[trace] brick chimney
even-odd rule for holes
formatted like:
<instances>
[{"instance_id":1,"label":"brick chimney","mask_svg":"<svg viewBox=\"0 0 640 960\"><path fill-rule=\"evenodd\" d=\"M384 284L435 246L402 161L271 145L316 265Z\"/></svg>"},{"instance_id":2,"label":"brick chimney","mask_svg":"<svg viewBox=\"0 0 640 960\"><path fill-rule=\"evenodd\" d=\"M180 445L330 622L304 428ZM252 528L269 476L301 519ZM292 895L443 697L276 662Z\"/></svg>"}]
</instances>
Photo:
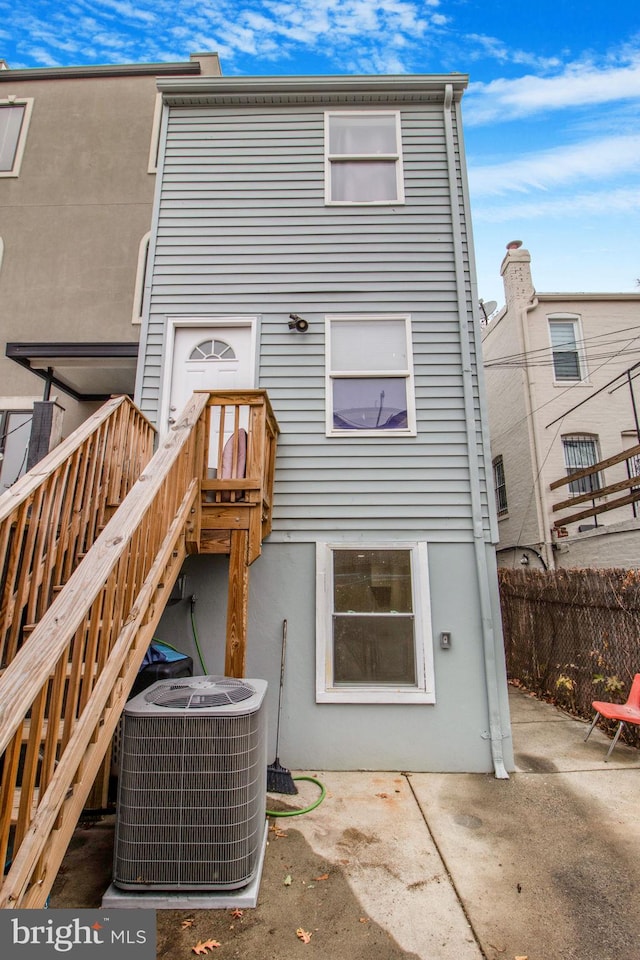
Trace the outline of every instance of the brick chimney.
<instances>
[{"instance_id":1,"label":"brick chimney","mask_svg":"<svg viewBox=\"0 0 640 960\"><path fill-rule=\"evenodd\" d=\"M522 241L512 241L507 244L507 252L501 264L501 273L503 280L505 295L505 300L507 308L525 305L530 302L535 293L530 269L531 257L529 251L522 248Z\"/></svg>"}]
</instances>

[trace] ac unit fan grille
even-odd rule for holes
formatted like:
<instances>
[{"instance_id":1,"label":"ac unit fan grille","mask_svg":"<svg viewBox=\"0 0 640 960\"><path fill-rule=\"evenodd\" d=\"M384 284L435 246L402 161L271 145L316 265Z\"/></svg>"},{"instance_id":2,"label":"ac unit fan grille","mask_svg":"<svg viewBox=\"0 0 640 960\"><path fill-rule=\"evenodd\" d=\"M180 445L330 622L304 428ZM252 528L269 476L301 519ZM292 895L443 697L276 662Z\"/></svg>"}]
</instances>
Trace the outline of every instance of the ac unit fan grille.
<instances>
[{"instance_id":1,"label":"ac unit fan grille","mask_svg":"<svg viewBox=\"0 0 640 960\"><path fill-rule=\"evenodd\" d=\"M182 683L175 682L165 686L156 687L145 695L145 700L155 705L181 709L200 709L233 704L242 702L255 695L255 689L245 682L227 678L221 678L205 683L195 678Z\"/></svg>"}]
</instances>

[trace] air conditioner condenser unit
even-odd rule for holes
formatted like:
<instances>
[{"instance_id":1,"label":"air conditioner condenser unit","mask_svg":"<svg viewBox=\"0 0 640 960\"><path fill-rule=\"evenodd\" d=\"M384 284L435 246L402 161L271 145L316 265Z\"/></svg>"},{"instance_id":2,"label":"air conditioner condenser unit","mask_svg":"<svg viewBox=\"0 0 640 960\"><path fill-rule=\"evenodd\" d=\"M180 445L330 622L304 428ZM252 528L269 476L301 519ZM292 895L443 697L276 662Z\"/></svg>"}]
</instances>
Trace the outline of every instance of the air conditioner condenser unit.
<instances>
[{"instance_id":1,"label":"air conditioner condenser unit","mask_svg":"<svg viewBox=\"0 0 640 960\"><path fill-rule=\"evenodd\" d=\"M266 681L203 676L176 680L160 680L129 701L124 708L114 856L114 885L125 890L235 890L250 884L258 870L265 830L267 761Z\"/></svg>"}]
</instances>

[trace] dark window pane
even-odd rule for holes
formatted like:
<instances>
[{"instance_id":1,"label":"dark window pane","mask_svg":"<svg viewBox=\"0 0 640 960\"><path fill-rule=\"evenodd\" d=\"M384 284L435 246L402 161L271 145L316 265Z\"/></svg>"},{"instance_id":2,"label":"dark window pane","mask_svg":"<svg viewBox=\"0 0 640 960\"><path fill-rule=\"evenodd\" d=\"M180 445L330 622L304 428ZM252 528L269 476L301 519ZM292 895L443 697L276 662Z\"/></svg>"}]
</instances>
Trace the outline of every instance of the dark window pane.
<instances>
[{"instance_id":1,"label":"dark window pane","mask_svg":"<svg viewBox=\"0 0 640 960\"><path fill-rule=\"evenodd\" d=\"M414 618L410 616L360 616L336 615L333 620L334 632L334 683L339 684L415 684Z\"/></svg>"},{"instance_id":2,"label":"dark window pane","mask_svg":"<svg viewBox=\"0 0 640 960\"><path fill-rule=\"evenodd\" d=\"M333 425L335 429L368 430L378 429L382 430L406 429L408 424L406 388L406 380L402 378L366 378L336 378L333 382Z\"/></svg>"},{"instance_id":3,"label":"dark window pane","mask_svg":"<svg viewBox=\"0 0 640 960\"><path fill-rule=\"evenodd\" d=\"M339 613L349 612L364 613L411 613L413 609L410 553L406 550L335 550L334 555L334 610Z\"/></svg>"}]
</instances>

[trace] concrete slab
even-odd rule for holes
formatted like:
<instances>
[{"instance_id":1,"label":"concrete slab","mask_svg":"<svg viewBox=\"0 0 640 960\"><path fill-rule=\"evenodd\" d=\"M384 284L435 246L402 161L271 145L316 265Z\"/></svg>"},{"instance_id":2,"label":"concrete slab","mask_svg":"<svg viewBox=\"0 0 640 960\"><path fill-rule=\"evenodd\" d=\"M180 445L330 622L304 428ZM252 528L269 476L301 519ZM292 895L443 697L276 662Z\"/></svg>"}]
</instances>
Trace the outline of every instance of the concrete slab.
<instances>
[{"instance_id":1,"label":"concrete slab","mask_svg":"<svg viewBox=\"0 0 640 960\"><path fill-rule=\"evenodd\" d=\"M512 698L513 733L519 769L528 763L529 771L516 773L508 782L471 775L411 775L410 782L453 883L488 960L518 956L534 960L635 960L640 956L640 922L632 905L640 880L640 825L636 810L640 768L637 751L625 747L615 764L603 764L601 747L582 743L586 725L558 714L552 706L535 701L538 720L532 720L531 702L520 701L519 694Z\"/></svg>"},{"instance_id":2,"label":"concrete slab","mask_svg":"<svg viewBox=\"0 0 640 960\"><path fill-rule=\"evenodd\" d=\"M612 741L596 727L585 745L584 739L588 731L589 723L570 716L551 704L538 700L531 694L512 688L509 696L515 754L516 770L522 772L568 771L640 768L639 751L619 741L608 761L605 757Z\"/></svg>"},{"instance_id":3,"label":"concrete slab","mask_svg":"<svg viewBox=\"0 0 640 960\"><path fill-rule=\"evenodd\" d=\"M193 904L163 903L157 913L157 960L188 960L199 940L216 939L229 957L263 960L289 960L294 950L303 948L306 960L472 960L640 960L640 924L635 907L640 881L640 822L637 799L640 776L640 751L618 744L608 764L604 759L610 741L597 730L585 745L586 725L515 689L510 700L518 771L506 782L488 775L315 772L328 790L323 804L304 816L271 819L262 881L255 909L225 905L212 909ZM51 908L98 906L111 880L113 816L79 826L51 895ZM307 806L317 797L315 785L301 781L299 797L270 798L269 807ZM301 945L298 930L308 931L310 941Z\"/></svg>"},{"instance_id":4,"label":"concrete slab","mask_svg":"<svg viewBox=\"0 0 640 960\"><path fill-rule=\"evenodd\" d=\"M341 869L364 914L392 936L400 948L423 960L480 960L481 952L405 776L392 773L318 772L318 776L327 788L327 799L312 814L296 818L294 826L318 854ZM328 955L341 955L332 947L327 947Z\"/></svg>"}]
</instances>

